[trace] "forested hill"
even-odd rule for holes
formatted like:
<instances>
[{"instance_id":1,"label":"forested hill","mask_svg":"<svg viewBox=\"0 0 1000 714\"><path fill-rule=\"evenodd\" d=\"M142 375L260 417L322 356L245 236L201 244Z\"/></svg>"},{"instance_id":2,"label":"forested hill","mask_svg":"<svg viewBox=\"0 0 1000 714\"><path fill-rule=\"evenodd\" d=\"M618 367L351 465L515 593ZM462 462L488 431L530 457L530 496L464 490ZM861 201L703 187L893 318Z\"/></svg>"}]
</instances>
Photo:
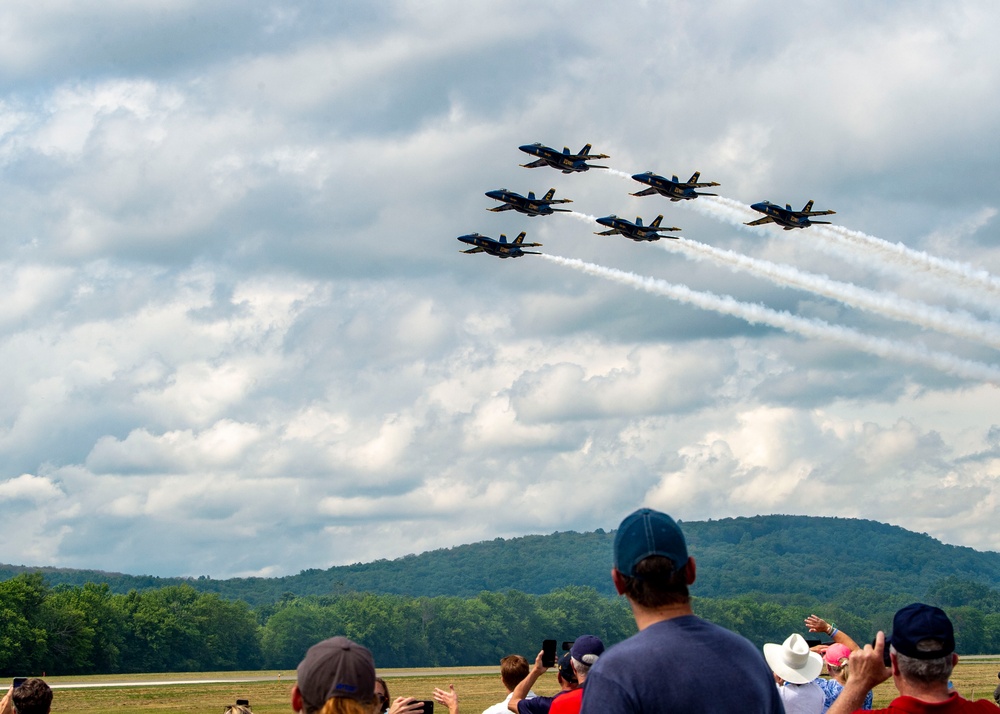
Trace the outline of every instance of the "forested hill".
<instances>
[{"instance_id":1,"label":"forested hill","mask_svg":"<svg viewBox=\"0 0 1000 714\"><path fill-rule=\"evenodd\" d=\"M863 589L886 595L903 595L920 598L937 582L948 577L1000 588L1000 553L946 545L928 536L873 521L837 518L774 515L682 523L691 551L698 563L697 580L691 594L706 598L725 598L754 592L783 600L798 594L827 600L832 586L840 592ZM106 583L117 593L187 583L201 591L214 592L228 599L241 599L255 606L279 600L289 592L297 596L359 592L388 593L415 596L472 596L484 591L516 590L539 595L570 585L590 586L605 594L613 594L609 574L614 532L597 531L585 533L567 532L488 541L389 560L304 571L297 575L275 578L196 579L137 576L81 570L0 566L0 580L28 571L43 572L50 584Z\"/></svg>"}]
</instances>

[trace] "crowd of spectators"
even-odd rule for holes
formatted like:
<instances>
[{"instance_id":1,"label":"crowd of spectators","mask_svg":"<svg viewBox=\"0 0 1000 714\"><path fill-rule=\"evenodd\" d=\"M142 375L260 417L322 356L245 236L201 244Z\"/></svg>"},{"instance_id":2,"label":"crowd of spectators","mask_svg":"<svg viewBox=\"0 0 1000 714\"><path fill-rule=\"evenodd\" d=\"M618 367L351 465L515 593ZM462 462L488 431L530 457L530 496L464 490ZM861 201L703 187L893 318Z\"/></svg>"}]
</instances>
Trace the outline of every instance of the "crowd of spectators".
<instances>
[{"instance_id":1,"label":"crowd of spectators","mask_svg":"<svg viewBox=\"0 0 1000 714\"><path fill-rule=\"evenodd\" d=\"M1000 712L995 702L964 699L951 685L951 674L958 660L952 623L943 609L920 603L908 605L895 613L891 634L878 633L873 643L860 647L851 637L815 614L804 619L808 632L829 635L831 642L810 642L796 632L780 643L766 643L761 651L745 638L693 614L688 588L696 581L697 568L680 527L668 514L643 508L626 517L616 533L611 577L616 591L629 602L638 633L607 649L597 635L580 635L556 664L546 662L544 649L529 668L526 658L513 654L500 661L500 676L507 698L486 709L483 714L640 714L739 712L743 714L842 714L872 710L872 689L891 678L899 695L882 712L904 714L959 714L965 712ZM291 695L291 709L298 714L422 714L436 701L453 714L459 714L459 696L454 686L434 690L432 702L402 696L391 700L386 680L377 676L371 651L340 635L312 645L299 665ZM35 678L16 683L0 701L0 714L49 714L53 692L43 680ZM556 665L559 691L539 696L532 690L543 673ZM225 710L231 714L251 714L239 703ZM993 696L1000 703L1000 685ZM828 677L820 676L825 665Z\"/></svg>"}]
</instances>

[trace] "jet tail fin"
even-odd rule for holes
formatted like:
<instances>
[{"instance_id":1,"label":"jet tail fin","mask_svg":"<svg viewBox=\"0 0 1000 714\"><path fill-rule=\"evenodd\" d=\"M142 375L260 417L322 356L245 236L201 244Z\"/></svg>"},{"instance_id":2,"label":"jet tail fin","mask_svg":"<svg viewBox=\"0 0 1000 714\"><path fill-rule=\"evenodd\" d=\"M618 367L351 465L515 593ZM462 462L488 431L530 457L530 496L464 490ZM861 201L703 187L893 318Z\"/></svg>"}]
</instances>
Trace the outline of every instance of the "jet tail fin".
<instances>
[{"instance_id":1,"label":"jet tail fin","mask_svg":"<svg viewBox=\"0 0 1000 714\"><path fill-rule=\"evenodd\" d=\"M545 201L550 201L554 196L555 188L550 188L548 192L545 195L543 199ZM528 195L533 199L534 197L533 193Z\"/></svg>"},{"instance_id":2,"label":"jet tail fin","mask_svg":"<svg viewBox=\"0 0 1000 714\"><path fill-rule=\"evenodd\" d=\"M813 207L814 203L814 200L810 199L805 205L803 209L802 210L803 213L807 213L811 211Z\"/></svg>"},{"instance_id":3,"label":"jet tail fin","mask_svg":"<svg viewBox=\"0 0 1000 714\"><path fill-rule=\"evenodd\" d=\"M526 232L522 231L515 239L513 242L514 245L521 245L526 237ZM505 236L501 236L501 239L506 243Z\"/></svg>"},{"instance_id":4,"label":"jet tail fin","mask_svg":"<svg viewBox=\"0 0 1000 714\"><path fill-rule=\"evenodd\" d=\"M700 177L700 171L695 171L689 180L688 183L696 183Z\"/></svg>"},{"instance_id":5,"label":"jet tail fin","mask_svg":"<svg viewBox=\"0 0 1000 714\"><path fill-rule=\"evenodd\" d=\"M652 228L657 228L660 226L662 219L663 221L663 216L662 214L657 216L657 218L653 220L649 227Z\"/></svg>"},{"instance_id":6,"label":"jet tail fin","mask_svg":"<svg viewBox=\"0 0 1000 714\"><path fill-rule=\"evenodd\" d=\"M591 151L592 145L588 143L584 145L584 146L579 153L581 156L585 156L589 155L590 151Z\"/></svg>"}]
</instances>

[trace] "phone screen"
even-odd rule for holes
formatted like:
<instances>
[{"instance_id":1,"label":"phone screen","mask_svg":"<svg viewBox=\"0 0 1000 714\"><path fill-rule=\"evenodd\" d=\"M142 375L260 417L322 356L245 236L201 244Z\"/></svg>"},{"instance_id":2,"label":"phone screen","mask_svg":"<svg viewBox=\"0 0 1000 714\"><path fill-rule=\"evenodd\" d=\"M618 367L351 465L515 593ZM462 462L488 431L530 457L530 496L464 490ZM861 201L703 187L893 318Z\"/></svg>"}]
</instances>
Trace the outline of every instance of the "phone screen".
<instances>
[{"instance_id":1,"label":"phone screen","mask_svg":"<svg viewBox=\"0 0 1000 714\"><path fill-rule=\"evenodd\" d=\"M543 653L542 658L542 665L547 668L555 666L556 654L556 640L552 639L545 639L542 648Z\"/></svg>"},{"instance_id":2,"label":"phone screen","mask_svg":"<svg viewBox=\"0 0 1000 714\"><path fill-rule=\"evenodd\" d=\"M20 687L26 680L26 677L15 677L13 680L13 687L16 688Z\"/></svg>"}]
</instances>

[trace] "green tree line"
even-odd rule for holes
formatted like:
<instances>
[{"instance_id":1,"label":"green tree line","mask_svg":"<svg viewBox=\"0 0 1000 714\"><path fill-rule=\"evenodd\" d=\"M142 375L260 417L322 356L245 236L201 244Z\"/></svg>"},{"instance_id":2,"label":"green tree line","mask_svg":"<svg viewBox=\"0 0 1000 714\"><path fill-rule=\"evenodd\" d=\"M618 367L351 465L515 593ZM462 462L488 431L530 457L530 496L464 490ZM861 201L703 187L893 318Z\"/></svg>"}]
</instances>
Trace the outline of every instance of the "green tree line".
<instances>
[{"instance_id":1,"label":"green tree line","mask_svg":"<svg viewBox=\"0 0 1000 714\"><path fill-rule=\"evenodd\" d=\"M0 669L3 675L33 674L64 675L68 674L293 669L310 645L333 634L343 634L371 648L380 667L488 665L513 652L533 658L544 638L568 641L583 633L595 633L610 645L634 634L635 624L624 599L608 597L587 586L568 586L543 595L484 591L473 597L411 597L402 595L362 593L300 597L289 594L277 602L254 608L239 600L233 601L183 585L117 594L104 584L50 586L41 574L23 574L0 583ZM756 644L783 641L791 632L803 632L803 618L814 612L835 623L861 643L870 640L877 629L889 630L893 612L911 599L862 589L841 593L834 603L801 598L782 603L756 594L732 598L695 598L696 613L747 637ZM947 577L928 590L926 601L944 606L955 623L959 652L967 654L1000 652L1000 593L979 583Z\"/></svg>"},{"instance_id":2,"label":"green tree line","mask_svg":"<svg viewBox=\"0 0 1000 714\"><path fill-rule=\"evenodd\" d=\"M944 544L928 536L874 521L838 518L772 515L682 523L689 547L699 564L695 595L708 598L737 598L748 593L765 593L769 599L805 596L824 603L831 597L830 582L845 590L868 589L892 596L900 594L920 600L929 584L951 576L1000 589L1000 554ZM421 597L453 596L471 598L483 591L504 592L512 589L539 595L570 586L591 587L610 598L615 595L608 572L613 559L613 532L598 530L586 533L566 532L484 541L392 559L302 571L298 574L272 578L174 578L58 568L0 565L0 581L27 572L41 572L49 583L81 586L89 582L107 583L113 592L121 594L186 584L201 592L214 593L227 600L243 600L255 608L276 602L289 592L299 596L364 592ZM531 578L525 578L525 563L532 564Z\"/></svg>"}]
</instances>

